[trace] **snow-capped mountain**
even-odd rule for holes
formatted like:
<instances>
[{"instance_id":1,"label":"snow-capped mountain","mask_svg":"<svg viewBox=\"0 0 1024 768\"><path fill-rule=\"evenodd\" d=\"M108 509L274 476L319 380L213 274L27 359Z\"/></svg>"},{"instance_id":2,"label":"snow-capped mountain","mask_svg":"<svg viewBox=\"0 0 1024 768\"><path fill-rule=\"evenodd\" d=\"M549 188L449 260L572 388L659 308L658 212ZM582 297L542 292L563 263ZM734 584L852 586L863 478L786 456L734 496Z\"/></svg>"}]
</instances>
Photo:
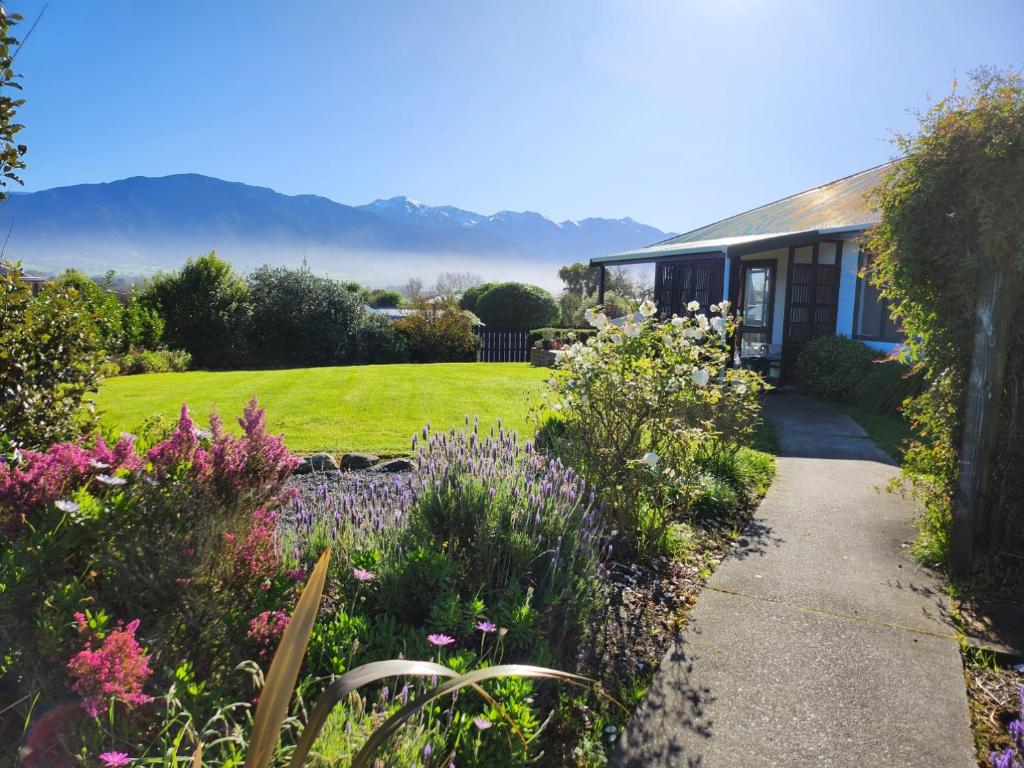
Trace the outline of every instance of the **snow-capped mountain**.
<instances>
[{"instance_id":1,"label":"snow-capped mountain","mask_svg":"<svg viewBox=\"0 0 1024 768\"><path fill-rule=\"evenodd\" d=\"M431 207L402 196L354 207L314 195L285 195L269 189L193 174L182 174L157 178L135 177L107 183L78 185L12 195L0 210L0 227L11 230L3 258L23 261L26 266L54 271L73 266L92 272L113 268L131 274L178 267L187 257L214 250L244 270L264 263L295 264L305 261L316 270L373 283L394 283L415 274L429 279L439 271L474 271L484 276L534 278L543 273L553 281L558 265L655 242L671 235L628 218L555 222L537 213L503 211L489 216L449 206Z\"/></svg>"}]
</instances>

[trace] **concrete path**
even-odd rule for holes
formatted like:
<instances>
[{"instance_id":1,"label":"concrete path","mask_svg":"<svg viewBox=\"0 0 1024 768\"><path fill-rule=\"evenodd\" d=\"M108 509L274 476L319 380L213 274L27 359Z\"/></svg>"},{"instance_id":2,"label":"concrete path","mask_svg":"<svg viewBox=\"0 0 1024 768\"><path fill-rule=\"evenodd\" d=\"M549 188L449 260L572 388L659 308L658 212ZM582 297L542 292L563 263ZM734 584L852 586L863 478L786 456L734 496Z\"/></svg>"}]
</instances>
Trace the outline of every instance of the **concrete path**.
<instances>
[{"instance_id":1,"label":"concrete path","mask_svg":"<svg viewBox=\"0 0 1024 768\"><path fill-rule=\"evenodd\" d=\"M684 631L667 654L645 700L620 742L619 764L627 767L694 766L709 768L821 766L964 768L975 765L960 655L939 583L911 560L906 548L913 535L911 502L884 490L897 469L853 421L816 401L780 393L766 398L766 414L777 430L781 449L777 478L745 534L706 586Z\"/></svg>"}]
</instances>

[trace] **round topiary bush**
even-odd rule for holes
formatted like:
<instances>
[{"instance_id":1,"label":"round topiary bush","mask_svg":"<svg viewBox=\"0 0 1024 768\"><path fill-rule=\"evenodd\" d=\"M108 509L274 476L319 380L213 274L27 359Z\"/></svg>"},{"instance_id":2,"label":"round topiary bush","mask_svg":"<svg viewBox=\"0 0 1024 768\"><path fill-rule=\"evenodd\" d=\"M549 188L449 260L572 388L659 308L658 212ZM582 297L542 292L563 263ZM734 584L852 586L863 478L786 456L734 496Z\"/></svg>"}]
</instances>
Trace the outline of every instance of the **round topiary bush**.
<instances>
[{"instance_id":1,"label":"round topiary bush","mask_svg":"<svg viewBox=\"0 0 1024 768\"><path fill-rule=\"evenodd\" d=\"M839 401L852 401L861 381L871 373L873 363L879 356L877 352L860 342L844 336L826 336L813 339L804 346L797 361L796 380L798 386L811 394L827 399Z\"/></svg>"},{"instance_id":2,"label":"round topiary bush","mask_svg":"<svg viewBox=\"0 0 1024 768\"><path fill-rule=\"evenodd\" d=\"M477 298L475 313L486 325L548 326L557 323L560 318L560 307L549 292L537 286L515 282L497 283Z\"/></svg>"}]
</instances>

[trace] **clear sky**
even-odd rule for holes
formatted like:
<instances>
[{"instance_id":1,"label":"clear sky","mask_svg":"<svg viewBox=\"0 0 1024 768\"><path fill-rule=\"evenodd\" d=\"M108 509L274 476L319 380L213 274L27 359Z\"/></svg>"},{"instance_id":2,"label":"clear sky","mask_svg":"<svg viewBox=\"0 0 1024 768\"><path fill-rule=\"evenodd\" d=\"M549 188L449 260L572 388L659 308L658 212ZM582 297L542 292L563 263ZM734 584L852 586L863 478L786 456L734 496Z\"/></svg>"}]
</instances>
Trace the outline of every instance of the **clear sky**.
<instances>
[{"instance_id":1,"label":"clear sky","mask_svg":"<svg viewBox=\"0 0 1024 768\"><path fill-rule=\"evenodd\" d=\"M351 205L398 195L480 211L535 210L557 219L623 215L678 232L882 162L891 156L890 133L912 126L909 110L947 92L954 78L979 65L1018 66L1024 63L1024 1L737 0L440 2L204 0L53 0L16 61L28 102L20 114L29 150L26 189L191 171L270 187L286 193L317 193ZM7 8L24 13L23 36L44 0L8 0Z\"/></svg>"}]
</instances>

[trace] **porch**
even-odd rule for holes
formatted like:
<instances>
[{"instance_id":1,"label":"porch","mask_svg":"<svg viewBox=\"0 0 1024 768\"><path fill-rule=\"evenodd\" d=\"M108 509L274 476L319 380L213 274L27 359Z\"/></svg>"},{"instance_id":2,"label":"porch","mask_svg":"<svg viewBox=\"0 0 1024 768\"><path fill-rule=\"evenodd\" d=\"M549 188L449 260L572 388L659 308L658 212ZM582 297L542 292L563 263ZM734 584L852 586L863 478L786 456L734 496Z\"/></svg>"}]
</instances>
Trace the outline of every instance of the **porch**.
<instances>
[{"instance_id":1,"label":"porch","mask_svg":"<svg viewBox=\"0 0 1024 768\"><path fill-rule=\"evenodd\" d=\"M799 351L812 338L839 333L856 338L872 311L862 281L857 277L865 262L859 242L863 226L780 234L752 235L686 243L684 247L674 243L651 246L640 252L593 259L591 263L600 269L599 302L603 301L605 274L609 266L650 263L655 265L654 295L662 319L685 314L688 302L697 301L705 312L707 307L726 298L745 319L736 341L737 361L759 369L774 381L792 380ZM884 349L891 345L885 342L869 342Z\"/></svg>"}]
</instances>

